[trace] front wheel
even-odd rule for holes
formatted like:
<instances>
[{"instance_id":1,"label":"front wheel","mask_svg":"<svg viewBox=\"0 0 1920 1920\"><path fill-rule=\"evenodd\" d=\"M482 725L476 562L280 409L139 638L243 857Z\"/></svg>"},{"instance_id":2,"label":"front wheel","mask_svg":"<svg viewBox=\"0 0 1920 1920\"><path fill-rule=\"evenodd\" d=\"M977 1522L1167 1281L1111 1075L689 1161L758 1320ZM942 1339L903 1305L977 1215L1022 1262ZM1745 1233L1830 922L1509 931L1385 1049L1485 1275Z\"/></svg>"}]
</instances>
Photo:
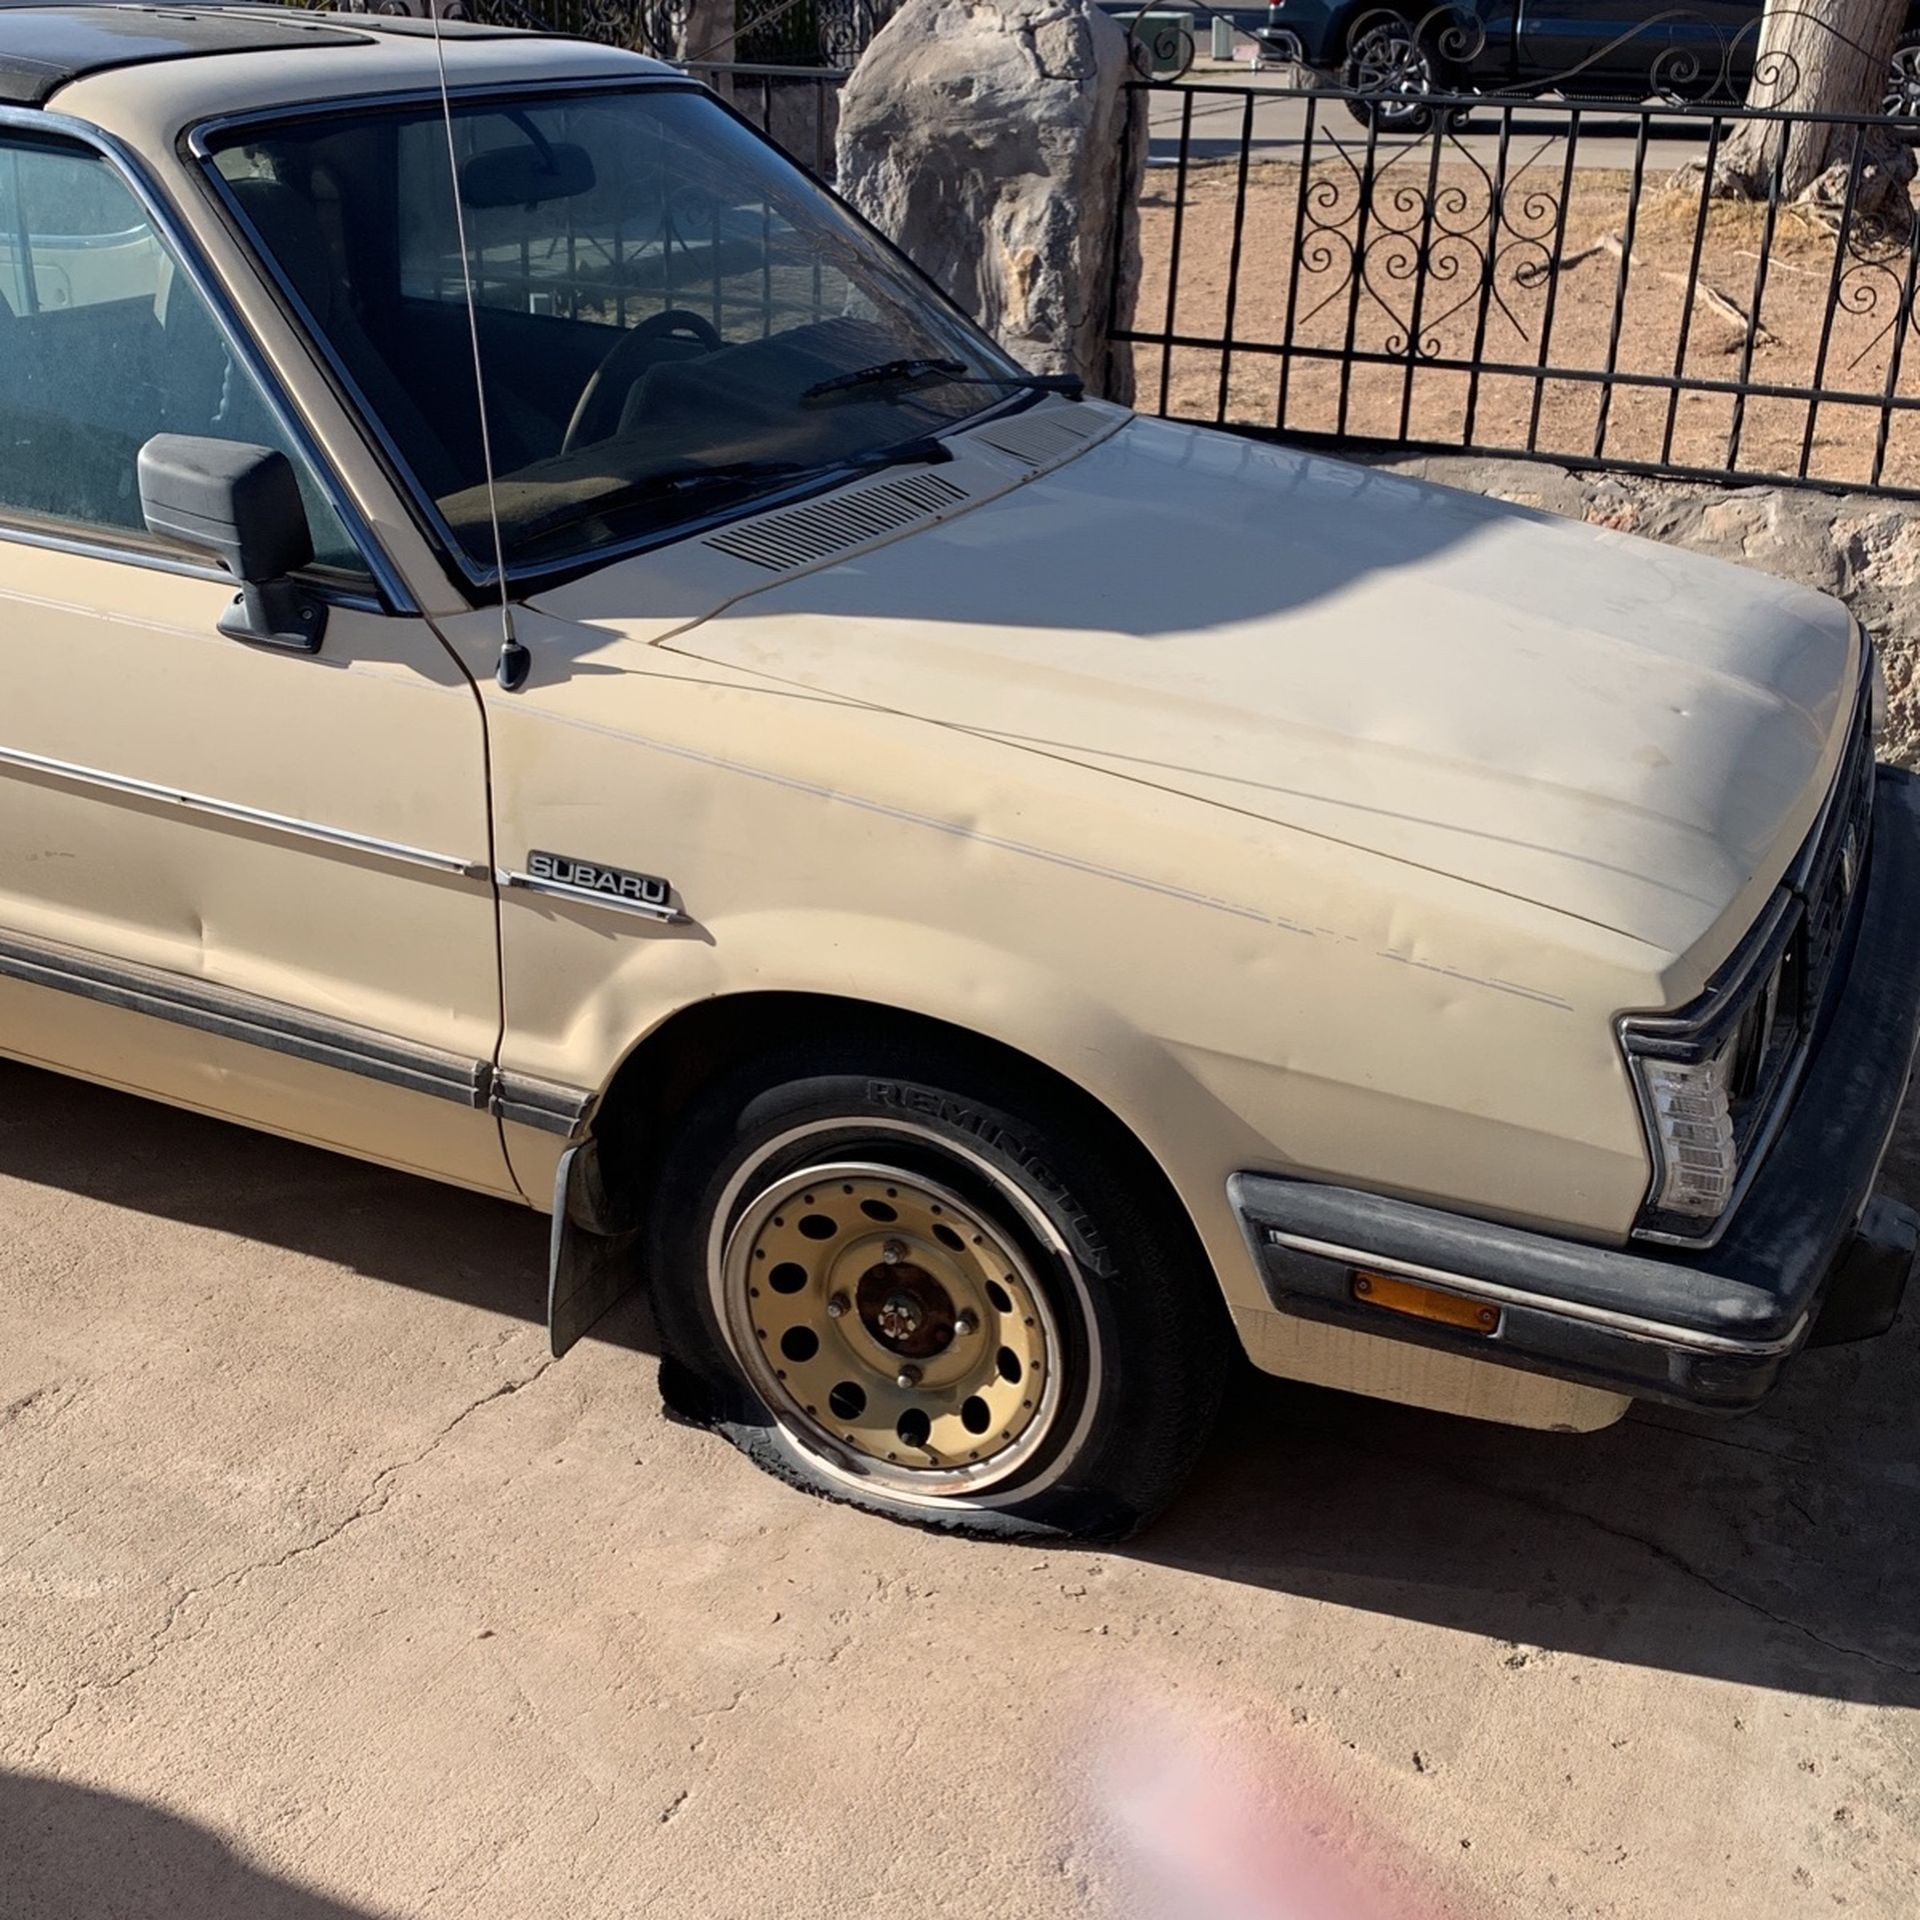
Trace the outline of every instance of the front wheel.
<instances>
[{"instance_id":1,"label":"front wheel","mask_svg":"<svg viewBox=\"0 0 1920 1920\"><path fill-rule=\"evenodd\" d=\"M777 1077L763 1071L714 1089L682 1130L661 1174L653 1265L666 1397L720 1431L764 1468L809 1490L907 1520L980 1534L1122 1538L1172 1497L1209 1432L1230 1350L1223 1306L1174 1203L1091 1120L1042 1087L985 1088L964 1061L914 1047L869 1059L794 1057Z\"/></svg>"}]
</instances>

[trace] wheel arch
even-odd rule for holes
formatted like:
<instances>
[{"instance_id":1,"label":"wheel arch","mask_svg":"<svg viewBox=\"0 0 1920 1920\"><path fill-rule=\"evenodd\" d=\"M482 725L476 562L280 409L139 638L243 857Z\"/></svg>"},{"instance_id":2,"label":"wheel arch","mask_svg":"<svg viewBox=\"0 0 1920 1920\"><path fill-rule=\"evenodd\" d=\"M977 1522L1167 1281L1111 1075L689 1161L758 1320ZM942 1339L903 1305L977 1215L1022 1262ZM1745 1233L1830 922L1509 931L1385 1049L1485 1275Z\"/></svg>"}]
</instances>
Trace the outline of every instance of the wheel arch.
<instances>
[{"instance_id":1,"label":"wheel arch","mask_svg":"<svg viewBox=\"0 0 1920 1920\"><path fill-rule=\"evenodd\" d=\"M814 991L769 988L715 996L683 1006L638 1040L616 1067L595 1107L588 1137L596 1151L595 1192L585 1197L587 1227L601 1232L630 1230L644 1215L662 1144L704 1091L769 1049L801 1035L814 1045L920 1045L961 1052L1017 1092L1023 1088L1071 1114L1137 1177L1155 1185L1206 1257L1191 1208L1156 1154L1110 1102L1065 1071L1029 1051L955 1022L904 1007Z\"/></svg>"}]
</instances>

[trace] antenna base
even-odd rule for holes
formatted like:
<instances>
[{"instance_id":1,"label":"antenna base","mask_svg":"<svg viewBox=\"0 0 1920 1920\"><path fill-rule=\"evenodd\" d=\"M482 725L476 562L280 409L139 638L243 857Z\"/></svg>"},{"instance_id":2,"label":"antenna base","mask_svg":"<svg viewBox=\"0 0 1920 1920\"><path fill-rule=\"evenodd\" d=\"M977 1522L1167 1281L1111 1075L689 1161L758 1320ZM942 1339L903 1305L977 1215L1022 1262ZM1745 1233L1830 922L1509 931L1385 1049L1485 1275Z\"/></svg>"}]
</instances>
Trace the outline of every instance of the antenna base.
<instances>
[{"instance_id":1,"label":"antenna base","mask_svg":"<svg viewBox=\"0 0 1920 1920\"><path fill-rule=\"evenodd\" d=\"M528 648L514 638L503 642L496 664L496 680L501 689L509 692L516 691L525 683L530 670L532 657Z\"/></svg>"}]
</instances>

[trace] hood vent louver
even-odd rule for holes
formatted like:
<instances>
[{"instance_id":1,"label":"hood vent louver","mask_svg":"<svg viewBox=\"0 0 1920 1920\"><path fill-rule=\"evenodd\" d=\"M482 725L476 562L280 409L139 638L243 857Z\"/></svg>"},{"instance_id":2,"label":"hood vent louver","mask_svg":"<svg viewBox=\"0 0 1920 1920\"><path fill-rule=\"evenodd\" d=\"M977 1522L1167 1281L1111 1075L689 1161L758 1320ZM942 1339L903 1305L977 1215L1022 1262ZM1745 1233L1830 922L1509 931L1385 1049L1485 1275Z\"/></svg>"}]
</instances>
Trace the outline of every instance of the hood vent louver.
<instances>
[{"instance_id":1,"label":"hood vent louver","mask_svg":"<svg viewBox=\"0 0 1920 1920\"><path fill-rule=\"evenodd\" d=\"M921 473L769 515L707 538L703 545L771 572L786 571L822 560L933 517L971 497L966 489L935 473Z\"/></svg>"},{"instance_id":2,"label":"hood vent louver","mask_svg":"<svg viewBox=\"0 0 1920 1920\"><path fill-rule=\"evenodd\" d=\"M1015 417L1000 425L979 431L971 437L1017 460L1036 466L1055 462L1083 446L1098 433L1105 422L1066 411L1049 412Z\"/></svg>"}]
</instances>

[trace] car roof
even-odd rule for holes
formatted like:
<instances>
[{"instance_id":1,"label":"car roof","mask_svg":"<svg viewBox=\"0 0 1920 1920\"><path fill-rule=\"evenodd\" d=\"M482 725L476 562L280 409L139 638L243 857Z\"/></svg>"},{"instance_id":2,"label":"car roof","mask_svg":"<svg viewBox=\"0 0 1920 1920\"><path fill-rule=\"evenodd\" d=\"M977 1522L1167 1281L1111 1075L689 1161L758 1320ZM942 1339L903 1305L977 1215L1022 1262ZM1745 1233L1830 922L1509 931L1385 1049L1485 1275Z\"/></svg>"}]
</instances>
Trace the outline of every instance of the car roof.
<instances>
[{"instance_id":1,"label":"car roof","mask_svg":"<svg viewBox=\"0 0 1920 1920\"><path fill-rule=\"evenodd\" d=\"M53 4L0 0L0 106L45 107L66 87L98 77L164 67L173 92L181 79L199 87L212 77L207 68L181 73L182 63L225 62L237 55L271 55L274 82L258 87L261 105L326 86L320 68L357 90L377 91L418 78L420 57L435 35L431 20L366 14L333 14L269 6L202 6L186 0L146 0L145 4L79 3ZM454 64L475 42L516 41L529 51L561 37L448 20L438 28ZM237 71L259 76L259 62L242 62ZM357 53L344 76L340 59ZM627 56L635 67L650 64Z\"/></svg>"},{"instance_id":2,"label":"car roof","mask_svg":"<svg viewBox=\"0 0 1920 1920\"><path fill-rule=\"evenodd\" d=\"M318 38L336 31L328 24L217 11L205 12L179 7L68 6L62 7L9 7L0 13L0 103L41 106L62 86L87 75L136 64L247 51L291 52L311 48Z\"/></svg>"}]
</instances>

